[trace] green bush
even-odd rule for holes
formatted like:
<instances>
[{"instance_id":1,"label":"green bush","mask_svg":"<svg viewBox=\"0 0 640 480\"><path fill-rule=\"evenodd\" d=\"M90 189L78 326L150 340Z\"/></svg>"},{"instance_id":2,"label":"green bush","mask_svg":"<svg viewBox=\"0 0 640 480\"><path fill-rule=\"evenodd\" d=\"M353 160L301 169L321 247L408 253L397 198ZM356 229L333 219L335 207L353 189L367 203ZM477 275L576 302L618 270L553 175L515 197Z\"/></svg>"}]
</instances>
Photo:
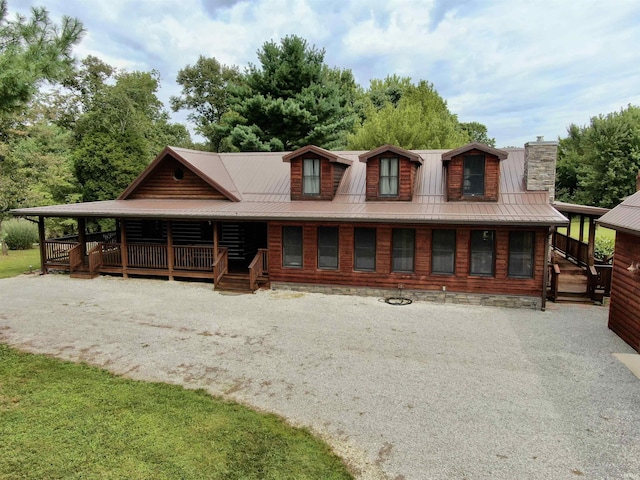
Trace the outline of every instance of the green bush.
<instances>
[{"instance_id":1,"label":"green bush","mask_svg":"<svg viewBox=\"0 0 640 480\"><path fill-rule=\"evenodd\" d=\"M594 253L594 257L599 260L603 261L609 258L614 252L614 240L610 238L604 237L600 237L595 239Z\"/></svg>"},{"instance_id":2,"label":"green bush","mask_svg":"<svg viewBox=\"0 0 640 480\"><path fill-rule=\"evenodd\" d=\"M13 219L3 222L2 227L5 236L4 240L10 250L23 250L32 248L33 244L38 242L38 232L37 227L34 223L21 219Z\"/></svg>"}]
</instances>

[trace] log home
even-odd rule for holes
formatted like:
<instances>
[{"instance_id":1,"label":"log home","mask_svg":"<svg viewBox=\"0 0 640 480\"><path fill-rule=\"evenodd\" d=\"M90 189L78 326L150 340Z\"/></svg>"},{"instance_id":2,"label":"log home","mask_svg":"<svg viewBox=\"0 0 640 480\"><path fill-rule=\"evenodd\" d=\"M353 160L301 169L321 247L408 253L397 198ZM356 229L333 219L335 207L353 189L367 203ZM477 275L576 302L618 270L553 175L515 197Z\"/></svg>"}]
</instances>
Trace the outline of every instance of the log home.
<instances>
[{"instance_id":1,"label":"log home","mask_svg":"<svg viewBox=\"0 0 640 480\"><path fill-rule=\"evenodd\" d=\"M403 295L421 299L544 308L547 279L548 240L552 228L568 222L552 205L557 143L539 140L519 149L499 150L476 142L454 150L409 151L389 144L370 151L329 151L310 145L290 153L212 153L167 147L116 200L18 209L13 214L39 217L43 269L66 268L75 276L91 277L101 273L211 279L216 288L229 288L240 282L253 291L262 282L269 282L272 287L388 295L402 289ZM78 236L59 239L45 239L45 218L72 217L78 220ZM87 233L88 218L115 218L116 230L108 233Z\"/></svg>"},{"instance_id":2,"label":"log home","mask_svg":"<svg viewBox=\"0 0 640 480\"><path fill-rule=\"evenodd\" d=\"M640 353L640 298L638 294L640 290L640 191L628 198L597 221L601 225L616 230L616 234L608 325L610 329L618 335ZM637 188L640 189L640 180Z\"/></svg>"}]
</instances>

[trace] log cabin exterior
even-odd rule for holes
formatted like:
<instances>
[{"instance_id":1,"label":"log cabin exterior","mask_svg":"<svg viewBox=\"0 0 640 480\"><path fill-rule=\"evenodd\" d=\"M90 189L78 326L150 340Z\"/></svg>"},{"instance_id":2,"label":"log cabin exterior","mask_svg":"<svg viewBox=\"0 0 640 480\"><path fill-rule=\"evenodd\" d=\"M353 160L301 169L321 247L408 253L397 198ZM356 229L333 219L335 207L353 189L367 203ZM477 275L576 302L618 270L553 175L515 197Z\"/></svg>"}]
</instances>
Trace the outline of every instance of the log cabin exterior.
<instances>
[{"instance_id":1,"label":"log cabin exterior","mask_svg":"<svg viewBox=\"0 0 640 480\"><path fill-rule=\"evenodd\" d=\"M530 164L542 162L548 171L550 157L555 171L556 142L529 142L524 149L496 149L476 142L454 150L410 151L388 144L368 152L332 152L311 145L290 153L213 153L167 147L116 200L13 210L14 215L39 217L43 269L66 268L78 276L94 276L101 273L211 279L219 289L234 271L243 276L253 291L262 280L274 287L378 292L403 290L425 300L451 298L470 303L503 304L502 299L513 296L516 305L544 308L547 285L547 265L550 231L568 221L549 203L554 177L542 184L533 177L541 172ZM79 235L65 239L45 239L46 217L77 217ZM85 223L90 218L115 218L116 232L86 234Z\"/></svg>"},{"instance_id":2,"label":"log cabin exterior","mask_svg":"<svg viewBox=\"0 0 640 480\"><path fill-rule=\"evenodd\" d=\"M640 192L636 192L597 221L601 225L616 230L610 304L608 326L613 331L637 351L640 352L640 210Z\"/></svg>"}]
</instances>

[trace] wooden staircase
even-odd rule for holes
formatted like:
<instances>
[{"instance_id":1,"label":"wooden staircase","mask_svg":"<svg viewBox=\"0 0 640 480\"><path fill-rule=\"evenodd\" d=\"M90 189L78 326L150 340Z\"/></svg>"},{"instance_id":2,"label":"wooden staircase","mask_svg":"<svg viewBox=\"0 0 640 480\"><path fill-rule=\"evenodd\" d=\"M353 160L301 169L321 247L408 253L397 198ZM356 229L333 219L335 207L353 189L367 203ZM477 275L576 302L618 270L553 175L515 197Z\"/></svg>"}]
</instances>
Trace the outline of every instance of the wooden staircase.
<instances>
[{"instance_id":1,"label":"wooden staircase","mask_svg":"<svg viewBox=\"0 0 640 480\"><path fill-rule=\"evenodd\" d=\"M88 265L81 265L70 273L70 277L73 278L91 279L95 278L99 276L99 272L91 273Z\"/></svg>"},{"instance_id":2,"label":"wooden staircase","mask_svg":"<svg viewBox=\"0 0 640 480\"><path fill-rule=\"evenodd\" d=\"M554 300L555 302L576 303L582 303L589 304L593 302L588 292L588 278L585 269L561 257L557 257L557 262L561 272L558 278L558 295Z\"/></svg>"},{"instance_id":3,"label":"wooden staircase","mask_svg":"<svg viewBox=\"0 0 640 480\"><path fill-rule=\"evenodd\" d=\"M249 273L228 273L224 274L215 288L218 291L233 293L254 293L254 291L251 287L250 282L250 277ZM261 277L258 281L262 284L266 283L266 277Z\"/></svg>"}]
</instances>

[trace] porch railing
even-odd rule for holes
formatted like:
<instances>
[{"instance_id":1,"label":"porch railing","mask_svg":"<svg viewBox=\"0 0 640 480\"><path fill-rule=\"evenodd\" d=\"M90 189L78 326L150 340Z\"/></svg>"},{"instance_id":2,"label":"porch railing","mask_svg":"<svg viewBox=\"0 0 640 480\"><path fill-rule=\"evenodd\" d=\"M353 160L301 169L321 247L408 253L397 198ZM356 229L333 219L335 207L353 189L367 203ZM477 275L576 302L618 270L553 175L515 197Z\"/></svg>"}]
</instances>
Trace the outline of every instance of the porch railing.
<instances>
[{"instance_id":1,"label":"porch railing","mask_svg":"<svg viewBox=\"0 0 640 480\"><path fill-rule=\"evenodd\" d=\"M126 266L137 268L162 269L166 269L168 265L167 260L167 245L141 244L128 244L127 247L128 265Z\"/></svg>"},{"instance_id":2,"label":"porch railing","mask_svg":"<svg viewBox=\"0 0 640 480\"><path fill-rule=\"evenodd\" d=\"M174 263L173 268L180 270L190 270L211 271L214 263L213 246L174 246Z\"/></svg>"},{"instance_id":3,"label":"porch railing","mask_svg":"<svg viewBox=\"0 0 640 480\"><path fill-rule=\"evenodd\" d=\"M55 239L57 240L47 240L44 242L45 246L45 265L54 265L69 266L69 253L71 249L75 247L77 243L72 241Z\"/></svg>"},{"instance_id":4,"label":"porch railing","mask_svg":"<svg viewBox=\"0 0 640 480\"><path fill-rule=\"evenodd\" d=\"M262 276L268 272L268 262L267 249L258 249L257 253L253 260L249 266L250 282L250 286L252 290L256 290L258 287L258 278Z\"/></svg>"},{"instance_id":5,"label":"porch railing","mask_svg":"<svg viewBox=\"0 0 640 480\"><path fill-rule=\"evenodd\" d=\"M83 245L79 244L75 244L69 251L69 269L70 273L75 272L83 263Z\"/></svg>"},{"instance_id":6,"label":"porch railing","mask_svg":"<svg viewBox=\"0 0 640 480\"><path fill-rule=\"evenodd\" d=\"M560 268L558 264L549 264L550 286L550 290L548 296L548 298L555 302L558 298L559 294L559 278L561 273Z\"/></svg>"},{"instance_id":7,"label":"porch railing","mask_svg":"<svg viewBox=\"0 0 640 480\"><path fill-rule=\"evenodd\" d=\"M587 292L592 300L602 302L604 296L610 295L611 287L612 271L613 265L595 265L588 268L587 273L588 279L587 288Z\"/></svg>"},{"instance_id":8,"label":"porch railing","mask_svg":"<svg viewBox=\"0 0 640 480\"><path fill-rule=\"evenodd\" d=\"M553 243L554 249L559 251L566 255L565 257L573 260L583 267L588 265L588 244L575 239L556 231L553 236Z\"/></svg>"},{"instance_id":9,"label":"porch railing","mask_svg":"<svg viewBox=\"0 0 640 480\"><path fill-rule=\"evenodd\" d=\"M215 259L213 263L214 279L214 286L217 286L222 276L228 272L228 249L225 247L219 247L218 254Z\"/></svg>"},{"instance_id":10,"label":"porch railing","mask_svg":"<svg viewBox=\"0 0 640 480\"><path fill-rule=\"evenodd\" d=\"M108 267L122 267L121 244L119 243L105 243L101 244L102 250L102 265Z\"/></svg>"},{"instance_id":11,"label":"porch railing","mask_svg":"<svg viewBox=\"0 0 640 480\"><path fill-rule=\"evenodd\" d=\"M103 263L103 244L98 244L88 252L89 267L89 271L91 275L98 274L101 267Z\"/></svg>"}]
</instances>

